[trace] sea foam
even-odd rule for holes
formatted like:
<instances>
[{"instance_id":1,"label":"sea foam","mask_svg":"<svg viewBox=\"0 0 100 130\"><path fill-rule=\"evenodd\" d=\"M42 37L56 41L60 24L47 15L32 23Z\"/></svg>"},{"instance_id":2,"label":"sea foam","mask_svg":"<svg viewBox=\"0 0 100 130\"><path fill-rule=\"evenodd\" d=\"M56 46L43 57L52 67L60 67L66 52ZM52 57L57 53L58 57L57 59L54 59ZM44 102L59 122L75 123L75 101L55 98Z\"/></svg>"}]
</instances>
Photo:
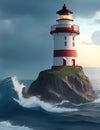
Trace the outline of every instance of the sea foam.
<instances>
[{"instance_id":1,"label":"sea foam","mask_svg":"<svg viewBox=\"0 0 100 130\"><path fill-rule=\"evenodd\" d=\"M13 125L9 122L7 121L2 121L4 122L0 122L0 130L34 130L32 129L31 129L27 127L23 126Z\"/></svg>"},{"instance_id":2,"label":"sea foam","mask_svg":"<svg viewBox=\"0 0 100 130\"><path fill-rule=\"evenodd\" d=\"M19 99L18 100L14 99L14 100L20 104L22 106L28 108L40 107L45 110L49 112L61 113L66 112L71 112L78 111L78 109L76 108L69 108L57 106L60 104L51 104L40 100L38 97L34 96L33 96L29 98L24 98L22 95L22 89L27 86L23 85L25 84L20 84L18 80L17 81L16 77L12 77L12 80L14 87L15 90L18 94ZM68 102L67 100L66 102Z\"/></svg>"}]
</instances>

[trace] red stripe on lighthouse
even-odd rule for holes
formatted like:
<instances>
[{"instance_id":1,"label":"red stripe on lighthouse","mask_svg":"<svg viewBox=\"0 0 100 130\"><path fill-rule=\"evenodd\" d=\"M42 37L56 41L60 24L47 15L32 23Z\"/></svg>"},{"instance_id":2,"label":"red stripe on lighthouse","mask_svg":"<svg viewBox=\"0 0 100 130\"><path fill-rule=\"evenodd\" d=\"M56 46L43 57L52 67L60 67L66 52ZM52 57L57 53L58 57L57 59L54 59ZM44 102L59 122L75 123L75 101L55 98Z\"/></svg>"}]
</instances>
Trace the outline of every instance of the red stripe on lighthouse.
<instances>
[{"instance_id":1,"label":"red stripe on lighthouse","mask_svg":"<svg viewBox=\"0 0 100 130\"><path fill-rule=\"evenodd\" d=\"M61 57L65 56L70 57L76 57L77 55L76 50L54 50L54 57Z\"/></svg>"},{"instance_id":2,"label":"red stripe on lighthouse","mask_svg":"<svg viewBox=\"0 0 100 130\"><path fill-rule=\"evenodd\" d=\"M75 33L79 35L80 34L79 30L74 29L73 26L71 27L62 27L56 28L56 29L51 31L50 33L52 34L57 33L67 33L65 32Z\"/></svg>"}]
</instances>

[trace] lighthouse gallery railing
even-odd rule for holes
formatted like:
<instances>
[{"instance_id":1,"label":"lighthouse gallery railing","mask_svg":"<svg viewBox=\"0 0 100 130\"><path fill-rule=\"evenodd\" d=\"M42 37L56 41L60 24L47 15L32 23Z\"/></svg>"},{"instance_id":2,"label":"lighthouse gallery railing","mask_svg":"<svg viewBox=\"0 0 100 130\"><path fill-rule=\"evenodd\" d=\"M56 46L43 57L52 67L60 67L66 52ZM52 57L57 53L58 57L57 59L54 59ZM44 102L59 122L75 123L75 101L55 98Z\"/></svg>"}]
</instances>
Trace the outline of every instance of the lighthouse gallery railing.
<instances>
[{"instance_id":1,"label":"lighthouse gallery railing","mask_svg":"<svg viewBox=\"0 0 100 130\"><path fill-rule=\"evenodd\" d=\"M69 28L67 29L71 28L75 31L79 32L79 26L74 24L73 25L71 24L61 24L57 25L58 24L51 26L51 31L53 31L57 28Z\"/></svg>"}]
</instances>

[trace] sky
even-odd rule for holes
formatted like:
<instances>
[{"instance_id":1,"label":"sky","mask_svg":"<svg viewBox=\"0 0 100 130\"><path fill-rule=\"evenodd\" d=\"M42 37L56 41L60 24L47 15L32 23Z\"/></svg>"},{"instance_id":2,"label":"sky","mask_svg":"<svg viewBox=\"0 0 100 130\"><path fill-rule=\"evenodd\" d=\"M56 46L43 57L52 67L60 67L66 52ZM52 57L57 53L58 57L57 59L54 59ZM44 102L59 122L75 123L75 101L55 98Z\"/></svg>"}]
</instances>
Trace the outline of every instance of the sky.
<instances>
[{"instance_id":1,"label":"sky","mask_svg":"<svg viewBox=\"0 0 100 130\"><path fill-rule=\"evenodd\" d=\"M75 24L80 26L80 34L77 38L77 48L78 58L77 56L78 61L78 65L82 65L84 67L100 67L100 57L99 59L100 53L100 0L45 0L41 0L43 1L37 0L0 0L0 79L2 79L8 77L16 76L20 79L35 79L41 70L50 69L53 63L53 38L50 34L50 26L56 24L57 15L56 12L57 11L61 9L64 3L66 3L67 7L74 13L73 15Z\"/></svg>"}]
</instances>

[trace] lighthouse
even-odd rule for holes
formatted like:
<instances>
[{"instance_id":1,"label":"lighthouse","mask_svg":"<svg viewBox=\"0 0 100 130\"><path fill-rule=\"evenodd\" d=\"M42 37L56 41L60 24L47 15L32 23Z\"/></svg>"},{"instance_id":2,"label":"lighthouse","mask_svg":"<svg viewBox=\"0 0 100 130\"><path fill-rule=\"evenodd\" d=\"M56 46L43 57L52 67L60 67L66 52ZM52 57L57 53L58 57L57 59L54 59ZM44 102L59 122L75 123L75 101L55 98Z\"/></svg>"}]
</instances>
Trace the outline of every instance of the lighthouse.
<instances>
[{"instance_id":1,"label":"lighthouse","mask_svg":"<svg viewBox=\"0 0 100 130\"><path fill-rule=\"evenodd\" d=\"M73 16L73 12L68 9L66 5L67 4L64 4L61 10L60 10L56 12L59 16L60 17L56 20L58 24L51 26L51 30L50 34L53 35L54 42L53 59L53 64L52 68L55 69L62 66L76 66L77 64L77 57L76 42L75 40L76 36L80 34L79 30L79 26L74 24L72 14Z\"/></svg>"}]
</instances>

